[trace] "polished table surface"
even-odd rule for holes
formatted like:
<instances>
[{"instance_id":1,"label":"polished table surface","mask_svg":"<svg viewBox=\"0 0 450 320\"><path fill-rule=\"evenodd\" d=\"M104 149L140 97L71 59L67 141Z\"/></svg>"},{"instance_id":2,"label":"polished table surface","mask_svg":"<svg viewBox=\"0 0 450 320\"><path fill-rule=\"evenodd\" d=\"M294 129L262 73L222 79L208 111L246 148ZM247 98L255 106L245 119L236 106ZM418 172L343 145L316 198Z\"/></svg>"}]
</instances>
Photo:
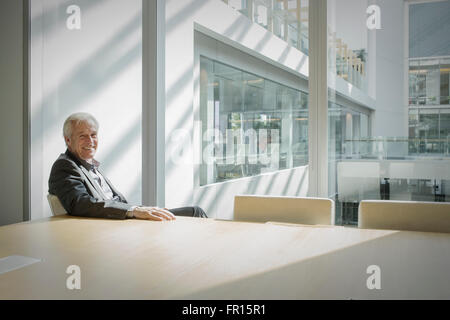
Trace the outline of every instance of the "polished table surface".
<instances>
[{"instance_id":1,"label":"polished table surface","mask_svg":"<svg viewBox=\"0 0 450 320\"><path fill-rule=\"evenodd\" d=\"M358 229L329 226L312 226L271 223L262 224L179 217L175 222L156 222L133 220L118 221L61 216L30 222L0 227L0 258L17 255L40 259L40 262L0 275L0 299L450 299L450 234ZM81 268L81 290L68 290L66 286L67 275L66 270L72 264ZM381 290L367 288L368 273L367 268L372 265L380 266Z\"/></svg>"}]
</instances>

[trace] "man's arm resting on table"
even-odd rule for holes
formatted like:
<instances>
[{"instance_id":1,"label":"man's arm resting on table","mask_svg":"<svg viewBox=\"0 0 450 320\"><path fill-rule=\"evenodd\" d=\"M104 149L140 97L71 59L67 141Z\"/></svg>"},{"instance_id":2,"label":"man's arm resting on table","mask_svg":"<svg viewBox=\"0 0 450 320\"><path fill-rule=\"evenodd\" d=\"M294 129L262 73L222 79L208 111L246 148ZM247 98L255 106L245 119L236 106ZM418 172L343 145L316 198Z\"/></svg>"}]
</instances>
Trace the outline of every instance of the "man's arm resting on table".
<instances>
[{"instance_id":1,"label":"man's arm resting on table","mask_svg":"<svg viewBox=\"0 0 450 320\"><path fill-rule=\"evenodd\" d=\"M134 214L133 211L138 207L136 206L132 206L129 210L128 208L127 214L127 218L130 219L134 218Z\"/></svg>"},{"instance_id":2,"label":"man's arm resting on table","mask_svg":"<svg viewBox=\"0 0 450 320\"><path fill-rule=\"evenodd\" d=\"M103 201L95 198L89 194L84 183L81 171L74 163L68 160L59 160L53 165L49 181L49 192L57 196L68 213L75 216L115 219L126 219L128 210L134 206L126 203L110 200Z\"/></svg>"},{"instance_id":3,"label":"man's arm resting on table","mask_svg":"<svg viewBox=\"0 0 450 320\"><path fill-rule=\"evenodd\" d=\"M58 160L53 166L49 181L49 192L57 196L68 213L75 216L115 219L122 219L131 218L160 221L167 220L175 220L175 216L169 211L155 207L144 207L134 206L127 203L111 200L102 201L91 196L85 186L83 180L83 175L79 168L73 162L66 160Z\"/></svg>"},{"instance_id":4,"label":"man's arm resting on table","mask_svg":"<svg viewBox=\"0 0 450 320\"><path fill-rule=\"evenodd\" d=\"M145 207L133 206L135 207L130 208L127 213L127 218L133 218L145 220L153 220L157 221L172 220L176 220L175 215L166 209L162 209L157 207Z\"/></svg>"}]
</instances>

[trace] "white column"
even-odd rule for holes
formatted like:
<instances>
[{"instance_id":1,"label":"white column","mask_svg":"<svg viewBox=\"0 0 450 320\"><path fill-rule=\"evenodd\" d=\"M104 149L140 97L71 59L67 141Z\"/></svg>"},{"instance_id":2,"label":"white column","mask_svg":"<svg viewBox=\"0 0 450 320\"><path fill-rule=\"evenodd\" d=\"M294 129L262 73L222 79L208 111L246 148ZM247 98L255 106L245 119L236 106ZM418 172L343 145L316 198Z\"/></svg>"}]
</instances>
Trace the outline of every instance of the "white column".
<instances>
[{"instance_id":1,"label":"white column","mask_svg":"<svg viewBox=\"0 0 450 320\"><path fill-rule=\"evenodd\" d=\"M165 0L143 0L142 4L143 8L143 28L142 33L143 49L143 68L142 72L143 80L143 107L142 114L143 118L142 133L142 150L143 154L142 169L142 201L144 205L151 205L164 206L165 180L164 161L165 163L165 136L164 132L165 116L164 102L165 98L164 61L164 42L165 35L164 31L165 21Z\"/></svg>"},{"instance_id":2,"label":"white column","mask_svg":"<svg viewBox=\"0 0 450 320\"><path fill-rule=\"evenodd\" d=\"M328 197L328 103L327 64L328 60L327 55L327 0L315 0L309 2L309 71L315 70L309 73L309 161L309 170L310 186L308 194L311 196Z\"/></svg>"}]
</instances>

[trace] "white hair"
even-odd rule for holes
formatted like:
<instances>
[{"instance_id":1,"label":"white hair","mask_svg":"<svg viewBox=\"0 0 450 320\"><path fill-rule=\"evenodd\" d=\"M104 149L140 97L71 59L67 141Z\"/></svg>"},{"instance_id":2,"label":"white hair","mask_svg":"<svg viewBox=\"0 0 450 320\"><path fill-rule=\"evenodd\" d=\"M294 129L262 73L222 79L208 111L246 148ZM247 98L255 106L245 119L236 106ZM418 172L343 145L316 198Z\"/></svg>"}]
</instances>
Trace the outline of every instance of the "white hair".
<instances>
[{"instance_id":1,"label":"white hair","mask_svg":"<svg viewBox=\"0 0 450 320\"><path fill-rule=\"evenodd\" d=\"M63 128L63 136L66 138L70 138L72 135L73 130L74 126L75 126L82 122L87 122L95 126L96 130L98 130L99 126L99 124L95 117L88 113L76 113L71 115L65 120Z\"/></svg>"}]
</instances>

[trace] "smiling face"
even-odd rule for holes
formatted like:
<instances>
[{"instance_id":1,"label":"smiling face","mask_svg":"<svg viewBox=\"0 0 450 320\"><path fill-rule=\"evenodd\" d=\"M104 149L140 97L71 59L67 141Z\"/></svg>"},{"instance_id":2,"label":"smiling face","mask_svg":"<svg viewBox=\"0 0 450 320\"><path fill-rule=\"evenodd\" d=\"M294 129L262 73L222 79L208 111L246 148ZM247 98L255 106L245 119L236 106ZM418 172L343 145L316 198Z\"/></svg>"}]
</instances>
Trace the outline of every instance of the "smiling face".
<instances>
[{"instance_id":1,"label":"smiling face","mask_svg":"<svg viewBox=\"0 0 450 320\"><path fill-rule=\"evenodd\" d=\"M91 163L96 153L98 144L97 129L95 125L88 121L82 121L77 124L73 124L71 137L65 137L66 143L70 152L71 152L79 158L88 162Z\"/></svg>"}]
</instances>

